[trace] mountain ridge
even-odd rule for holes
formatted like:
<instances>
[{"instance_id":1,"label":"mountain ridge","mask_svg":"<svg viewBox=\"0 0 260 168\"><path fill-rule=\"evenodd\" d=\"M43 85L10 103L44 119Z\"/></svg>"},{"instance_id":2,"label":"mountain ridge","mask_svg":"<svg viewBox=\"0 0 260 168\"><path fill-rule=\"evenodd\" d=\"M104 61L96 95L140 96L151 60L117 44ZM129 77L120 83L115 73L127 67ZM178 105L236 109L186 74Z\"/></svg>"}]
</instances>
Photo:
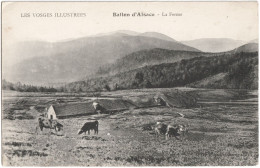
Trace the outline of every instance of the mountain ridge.
<instances>
[{"instance_id":1,"label":"mountain ridge","mask_svg":"<svg viewBox=\"0 0 260 168\"><path fill-rule=\"evenodd\" d=\"M205 52L224 52L232 50L242 45L246 44L246 42L244 41L236 40L228 38L200 38L202 39L198 39L186 41L180 41L181 43L197 48L202 51Z\"/></svg>"},{"instance_id":2,"label":"mountain ridge","mask_svg":"<svg viewBox=\"0 0 260 168\"><path fill-rule=\"evenodd\" d=\"M8 81L20 81L27 84L30 83L43 83L46 81L63 82L80 79L81 78L95 73L99 69L97 68L108 63L112 63L117 59L131 53L146 49L161 48L174 50L195 51L200 51L196 49L177 42L164 40L151 37L137 36L131 36L117 33L117 35L112 35L96 37L90 37L82 38L70 41L69 42L45 43L24 42L21 48L15 51L19 51L17 57L22 57L26 54L26 59L17 64L9 70L5 70L3 74L9 77ZM28 47L29 45L36 46L32 48Z\"/></svg>"},{"instance_id":3,"label":"mountain ridge","mask_svg":"<svg viewBox=\"0 0 260 168\"><path fill-rule=\"evenodd\" d=\"M146 33L137 34L140 36L151 37L160 39L168 41L170 41L179 42L174 39L161 33L153 32L144 32Z\"/></svg>"}]
</instances>

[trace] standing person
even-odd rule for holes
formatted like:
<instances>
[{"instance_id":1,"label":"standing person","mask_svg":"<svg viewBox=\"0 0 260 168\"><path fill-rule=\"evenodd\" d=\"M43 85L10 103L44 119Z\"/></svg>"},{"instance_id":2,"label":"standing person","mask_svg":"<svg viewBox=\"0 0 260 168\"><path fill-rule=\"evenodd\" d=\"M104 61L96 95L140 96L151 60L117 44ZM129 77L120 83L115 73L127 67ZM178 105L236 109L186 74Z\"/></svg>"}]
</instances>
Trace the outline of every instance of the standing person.
<instances>
[{"instance_id":1,"label":"standing person","mask_svg":"<svg viewBox=\"0 0 260 168\"><path fill-rule=\"evenodd\" d=\"M100 114L101 111L100 106L98 102L94 101L93 104L93 108L94 106L95 112L96 112Z\"/></svg>"}]
</instances>

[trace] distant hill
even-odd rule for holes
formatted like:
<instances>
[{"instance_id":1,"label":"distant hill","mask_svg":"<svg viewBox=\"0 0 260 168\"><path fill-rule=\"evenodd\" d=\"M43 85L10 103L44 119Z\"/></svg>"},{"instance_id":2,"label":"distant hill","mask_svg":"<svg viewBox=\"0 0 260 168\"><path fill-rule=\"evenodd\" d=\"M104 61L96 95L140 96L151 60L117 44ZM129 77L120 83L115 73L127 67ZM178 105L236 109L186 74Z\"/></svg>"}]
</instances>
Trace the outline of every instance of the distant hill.
<instances>
[{"instance_id":1,"label":"distant hill","mask_svg":"<svg viewBox=\"0 0 260 168\"><path fill-rule=\"evenodd\" d=\"M258 39L253 39L255 40L251 40L250 42L247 43L258 43Z\"/></svg>"},{"instance_id":2,"label":"distant hill","mask_svg":"<svg viewBox=\"0 0 260 168\"><path fill-rule=\"evenodd\" d=\"M115 31L106 33L101 33L93 36L91 37L103 36L114 35L123 34L132 36L136 36L140 34L140 33L134 31L126 30L119 30Z\"/></svg>"},{"instance_id":3,"label":"distant hill","mask_svg":"<svg viewBox=\"0 0 260 168\"><path fill-rule=\"evenodd\" d=\"M177 41L171 38L170 37L160 33L154 32L147 32L139 34L138 33L139 36L150 37L156 38L164 40L177 42Z\"/></svg>"},{"instance_id":4,"label":"distant hill","mask_svg":"<svg viewBox=\"0 0 260 168\"><path fill-rule=\"evenodd\" d=\"M83 38L60 42L52 43L34 41L21 43L15 50L20 51L15 53L15 58L28 58L22 61L21 61L3 72L8 77L4 77L8 80L14 82L19 81L23 83L40 84L44 84L58 82L70 82L81 79L95 73L98 69L100 67L108 63L112 63L117 59L134 52L147 49L159 48L172 50L195 51L200 51L196 49L174 41L168 41L152 37L138 36L132 36L120 33L114 33L109 35L90 37Z\"/></svg>"},{"instance_id":5,"label":"distant hill","mask_svg":"<svg viewBox=\"0 0 260 168\"><path fill-rule=\"evenodd\" d=\"M125 30L120 30L116 31L107 33L103 33L95 35L94 37L101 36L115 35L122 34L132 36L137 36L150 37L159 39L168 41L172 41L177 42L177 41L170 37L161 33L155 32L147 32L141 33L133 31Z\"/></svg>"},{"instance_id":6,"label":"distant hill","mask_svg":"<svg viewBox=\"0 0 260 168\"><path fill-rule=\"evenodd\" d=\"M250 43L243 45L233 50L235 52L258 52L258 43Z\"/></svg>"},{"instance_id":7,"label":"distant hill","mask_svg":"<svg viewBox=\"0 0 260 168\"><path fill-rule=\"evenodd\" d=\"M163 87L169 87L188 86L197 87L220 88L245 89L257 89L258 85L258 53L246 53L243 52L239 53L224 53L221 55L210 57L197 57L173 63L165 63L157 65L146 66L141 68L135 69L127 72L119 73L113 76L89 79L84 81L74 82L68 85L66 89L70 91L78 91L79 89L83 91L107 88L114 89L123 89Z\"/></svg>"},{"instance_id":8,"label":"distant hill","mask_svg":"<svg viewBox=\"0 0 260 168\"><path fill-rule=\"evenodd\" d=\"M196 48L204 52L224 52L232 50L246 43L247 42L232 39L226 38L201 38L203 39L199 39L187 41L181 41L181 43L182 43L189 46Z\"/></svg>"}]
</instances>

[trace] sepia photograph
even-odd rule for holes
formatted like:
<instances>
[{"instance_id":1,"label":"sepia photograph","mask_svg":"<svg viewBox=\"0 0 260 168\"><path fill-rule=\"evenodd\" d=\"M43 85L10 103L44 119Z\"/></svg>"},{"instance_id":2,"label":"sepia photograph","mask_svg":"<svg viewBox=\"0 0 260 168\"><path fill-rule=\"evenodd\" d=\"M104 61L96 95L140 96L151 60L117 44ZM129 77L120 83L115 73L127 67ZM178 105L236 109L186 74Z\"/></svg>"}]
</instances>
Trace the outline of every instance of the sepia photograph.
<instances>
[{"instance_id":1,"label":"sepia photograph","mask_svg":"<svg viewBox=\"0 0 260 168\"><path fill-rule=\"evenodd\" d=\"M259 157L258 129L258 1L205 2L53 2L38 2L2 2L1 37L2 82L1 111L1 152L2 166L18 167L23 166L44 167L63 166L99 166L121 167L138 166L257 166Z\"/></svg>"}]
</instances>

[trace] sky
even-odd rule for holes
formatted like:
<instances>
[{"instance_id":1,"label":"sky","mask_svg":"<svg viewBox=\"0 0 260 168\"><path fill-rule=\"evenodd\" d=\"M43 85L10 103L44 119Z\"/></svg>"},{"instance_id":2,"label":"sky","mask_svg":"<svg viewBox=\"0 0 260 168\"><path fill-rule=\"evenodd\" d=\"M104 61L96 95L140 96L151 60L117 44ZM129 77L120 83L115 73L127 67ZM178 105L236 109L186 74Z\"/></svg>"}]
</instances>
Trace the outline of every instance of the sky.
<instances>
[{"instance_id":1,"label":"sky","mask_svg":"<svg viewBox=\"0 0 260 168\"><path fill-rule=\"evenodd\" d=\"M39 40L53 42L82 37L119 30L130 30L138 32L158 32L169 36L178 41L190 40L202 38L230 38L239 40L248 41L258 38L258 9L257 2L13 2L11 3L7 2L3 4L2 13L2 26L3 50L7 47L14 43L21 41ZM54 13L84 13L86 17L53 17ZM155 16L149 17L134 17L131 15L135 12L155 13ZM131 17L113 17L113 12L120 13L129 13ZM33 17L33 13L43 14L52 13L52 17ZM169 14L170 12L182 14L182 16L162 16L162 13ZM26 13L30 13L30 17L23 17Z\"/></svg>"}]
</instances>

